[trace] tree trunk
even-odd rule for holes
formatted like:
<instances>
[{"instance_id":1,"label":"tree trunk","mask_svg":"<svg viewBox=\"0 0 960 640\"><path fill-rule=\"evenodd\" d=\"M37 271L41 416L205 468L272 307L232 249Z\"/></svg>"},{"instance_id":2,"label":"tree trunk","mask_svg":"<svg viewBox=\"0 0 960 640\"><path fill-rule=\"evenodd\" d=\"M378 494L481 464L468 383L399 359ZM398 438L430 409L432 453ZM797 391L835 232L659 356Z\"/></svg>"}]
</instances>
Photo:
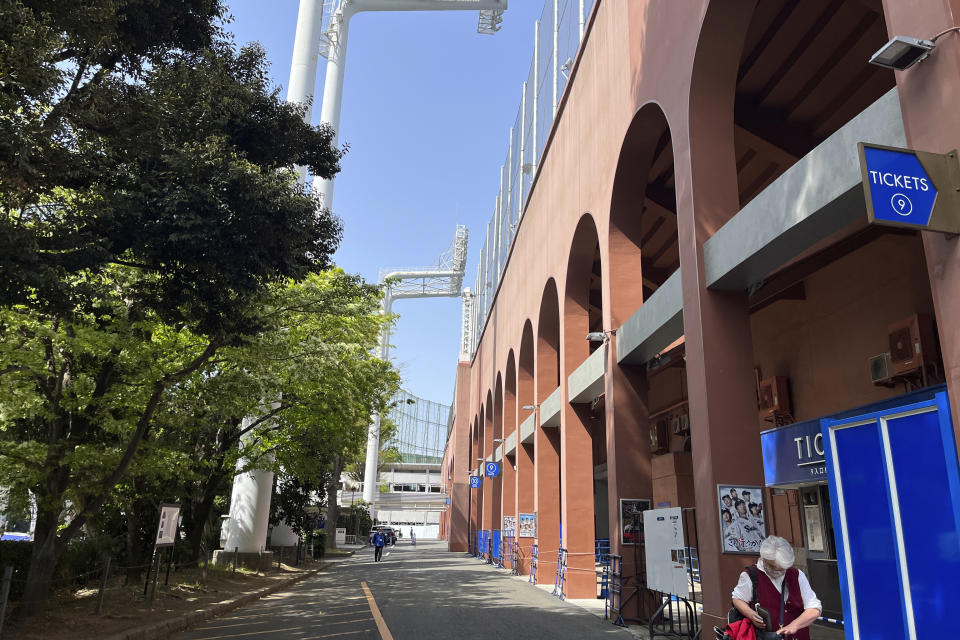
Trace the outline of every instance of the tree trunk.
<instances>
[{"instance_id":1,"label":"tree trunk","mask_svg":"<svg viewBox=\"0 0 960 640\"><path fill-rule=\"evenodd\" d=\"M135 585L139 580L141 573L140 565L142 564L143 557L142 548L139 537L141 526L140 514L136 504L136 498L132 498L126 508L127 532L127 537L126 541L127 547L128 568L126 572L126 584L133 582Z\"/></svg>"},{"instance_id":2,"label":"tree trunk","mask_svg":"<svg viewBox=\"0 0 960 640\"><path fill-rule=\"evenodd\" d=\"M336 527L339 513L339 509L337 499L337 493L343 466L341 455L334 455L333 470L328 479L327 486L327 508L326 519L327 525L326 529L325 546L328 549L336 549Z\"/></svg>"},{"instance_id":3,"label":"tree trunk","mask_svg":"<svg viewBox=\"0 0 960 640\"><path fill-rule=\"evenodd\" d=\"M203 542L205 534L209 525L210 515L213 509L216 499L224 480L228 473L222 470L211 473L202 488L200 501L194 505L193 516L193 525L188 534L188 542L193 560L200 560L203 552Z\"/></svg>"},{"instance_id":4,"label":"tree trunk","mask_svg":"<svg viewBox=\"0 0 960 640\"><path fill-rule=\"evenodd\" d=\"M49 593L56 567L66 545L57 539L59 513L48 508L42 508L38 500L38 513L30 564L22 599L11 617L11 623L15 626L20 626L25 621L41 613Z\"/></svg>"}]
</instances>

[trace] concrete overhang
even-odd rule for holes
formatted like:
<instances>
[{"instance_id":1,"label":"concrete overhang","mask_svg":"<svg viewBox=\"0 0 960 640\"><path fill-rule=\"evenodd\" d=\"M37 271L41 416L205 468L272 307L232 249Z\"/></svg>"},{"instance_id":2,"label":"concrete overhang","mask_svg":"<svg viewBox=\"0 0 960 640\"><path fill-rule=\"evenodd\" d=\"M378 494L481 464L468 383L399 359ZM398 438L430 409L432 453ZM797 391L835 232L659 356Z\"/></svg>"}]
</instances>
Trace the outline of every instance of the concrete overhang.
<instances>
[{"instance_id":1,"label":"concrete overhang","mask_svg":"<svg viewBox=\"0 0 960 640\"><path fill-rule=\"evenodd\" d=\"M517 433L518 432L514 431L507 437L503 446L505 455L510 456L515 455L517 447Z\"/></svg>"},{"instance_id":2,"label":"concrete overhang","mask_svg":"<svg viewBox=\"0 0 960 640\"><path fill-rule=\"evenodd\" d=\"M604 392L605 378L605 347L601 346L588 356L584 361L568 378L568 385L569 403L589 403Z\"/></svg>"},{"instance_id":3,"label":"concrete overhang","mask_svg":"<svg viewBox=\"0 0 960 640\"><path fill-rule=\"evenodd\" d=\"M494 452L493 461L500 462L503 458L503 446L501 443Z\"/></svg>"},{"instance_id":4,"label":"concrete overhang","mask_svg":"<svg viewBox=\"0 0 960 640\"><path fill-rule=\"evenodd\" d=\"M703 255L707 287L720 290L745 290L802 253L854 221L866 217L857 142L866 142L899 147L906 145L898 94L895 88L888 92L797 162L760 193L722 227L704 244Z\"/></svg>"},{"instance_id":5,"label":"concrete overhang","mask_svg":"<svg viewBox=\"0 0 960 640\"><path fill-rule=\"evenodd\" d=\"M627 320L617 331L617 362L624 364L643 364L683 335L682 292L680 271L678 268Z\"/></svg>"},{"instance_id":6,"label":"concrete overhang","mask_svg":"<svg viewBox=\"0 0 960 640\"><path fill-rule=\"evenodd\" d=\"M536 429L536 423L537 415L535 411L526 419L520 424L520 443L534 443L534 436Z\"/></svg>"},{"instance_id":7,"label":"concrete overhang","mask_svg":"<svg viewBox=\"0 0 960 640\"><path fill-rule=\"evenodd\" d=\"M540 404L540 427L555 427L559 428L562 403L560 386Z\"/></svg>"}]
</instances>

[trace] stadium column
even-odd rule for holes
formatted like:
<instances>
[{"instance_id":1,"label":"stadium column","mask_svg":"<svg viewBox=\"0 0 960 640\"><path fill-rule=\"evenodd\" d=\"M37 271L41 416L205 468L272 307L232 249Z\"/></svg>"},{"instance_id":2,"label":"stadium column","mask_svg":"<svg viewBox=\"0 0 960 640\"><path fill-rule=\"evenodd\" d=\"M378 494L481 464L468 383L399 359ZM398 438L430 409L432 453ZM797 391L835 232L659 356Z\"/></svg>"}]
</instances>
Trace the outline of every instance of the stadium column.
<instances>
[{"instance_id":1,"label":"stadium column","mask_svg":"<svg viewBox=\"0 0 960 640\"><path fill-rule=\"evenodd\" d=\"M634 575L635 568L633 547L624 547L620 514L620 499L652 499L651 461L647 404L648 386L645 372L629 365L622 366L616 363L615 336L610 346L605 385L606 401L608 496L611 552L623 556L622 575Z\"/></svg>"}]
</instances>

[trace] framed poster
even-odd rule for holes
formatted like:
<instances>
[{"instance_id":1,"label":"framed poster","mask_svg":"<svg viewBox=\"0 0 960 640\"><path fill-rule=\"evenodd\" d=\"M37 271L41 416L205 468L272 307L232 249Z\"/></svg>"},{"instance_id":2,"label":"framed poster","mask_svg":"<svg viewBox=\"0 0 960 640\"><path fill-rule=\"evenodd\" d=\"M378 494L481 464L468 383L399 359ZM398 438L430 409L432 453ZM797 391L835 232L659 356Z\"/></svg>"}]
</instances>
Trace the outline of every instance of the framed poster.
<instances>
[{"instance_id":1,"label":"framed poster","mask_svg":"<svg viewBox=\"0 0 960 640\"><path fill-rule=\"evenodd\" d=\"M502 530L504 538L512 537L516 537L516 528L517 520L516 516L503 516L503 526Z\"/></svg>"},{"instance_id":2,"label":"framed poster","mask_svg":"<svg viewBox=\"0 0 960 640\"><path fill-rule=\"evenodd\" d=\"M620 498L620 528L622 544L636 544L644 541L644 525L643 512L651 509L651 500L647 499L626 499Z\"/></svg>"},{"instance_id":3,"label":"framed poster","mask_svg":"<svg viewBox=\"0 0 960 640\"><path fill-rule=\"evenodd\" d=\"M723 553L758 554L761 542L766 538L765 511L761 487L720 484L718 488L718 498L721 538L721 548Z\"/></svg>"},{"instance_id":4,"label":"framed poster","mask_svg":"<svg viewBox=\"0 0 960 640\"><path fill-rule=\"evenodd\" d=\"M536 518L535 514L527 513L518 513L519 537L522 538L536 538Z\"/></svg>"}]
</instances>

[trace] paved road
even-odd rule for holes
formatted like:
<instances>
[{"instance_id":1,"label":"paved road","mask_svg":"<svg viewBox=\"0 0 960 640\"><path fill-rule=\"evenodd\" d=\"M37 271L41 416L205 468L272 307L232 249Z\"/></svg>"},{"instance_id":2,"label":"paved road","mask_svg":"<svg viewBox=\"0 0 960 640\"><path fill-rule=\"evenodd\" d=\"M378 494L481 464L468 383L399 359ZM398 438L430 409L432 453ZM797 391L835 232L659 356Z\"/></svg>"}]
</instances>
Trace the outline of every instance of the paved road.
<instances>
[{"instance_id":1,"label":"paved road","mask_svg":"<svg viewBox=\"0 0 960 640\"><path fill-rule=\"evenodd\" d=\"M606 638L628 640L633 636L573 604L564 603L528 583L506 576L460 553L447 553L445 543L423 542L414 547L402 540L398 546L386 548L383 562L374 564L372 550L366 549L291 588L176 636L174 640L273 640L281 638L295 640L420 640L445 639L486 640L509 638L513 640ZM383 635L363 586L367 584L374 603L382 617Z\"/></svg>"}]
</instances>

